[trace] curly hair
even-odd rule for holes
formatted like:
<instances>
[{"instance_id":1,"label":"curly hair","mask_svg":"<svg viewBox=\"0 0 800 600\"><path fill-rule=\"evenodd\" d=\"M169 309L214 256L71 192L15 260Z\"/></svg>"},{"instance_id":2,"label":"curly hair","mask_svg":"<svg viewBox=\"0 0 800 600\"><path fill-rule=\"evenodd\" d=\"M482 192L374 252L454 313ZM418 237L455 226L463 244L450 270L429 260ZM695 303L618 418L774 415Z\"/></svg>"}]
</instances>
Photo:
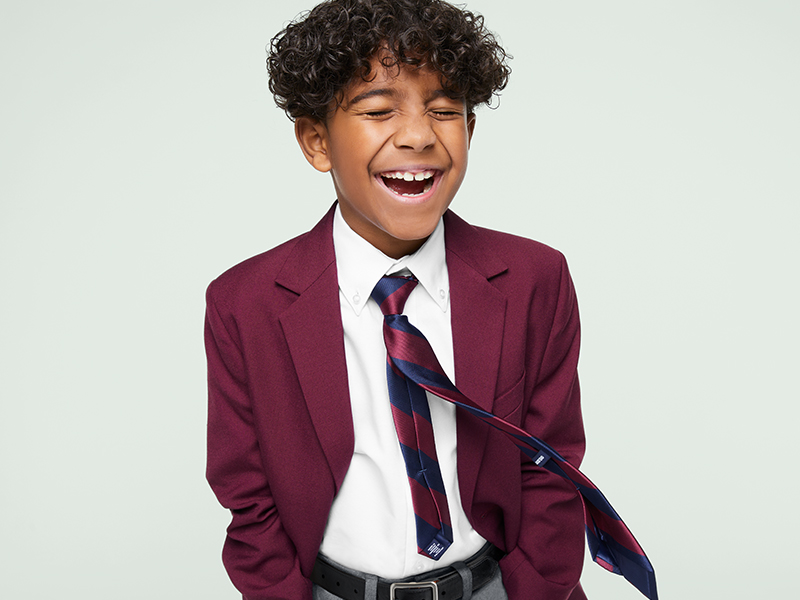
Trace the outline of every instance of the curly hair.
<instances>
[{"instance_id":1,"label":"curly hair","mask_svg":"<svg viewBox=\"0 0 800 600\"><path fill-rule=\"evenodd\" d=\"M510 58L492 33L485 28L483 17L440 0L326 0L291 23L271 40L267 64L269 87L279 108L283 109L292 120L302 116L308 116L324 121L330 109L339 99L340 93L357 75L368 82L372 76L370 60L378 54L384 67L425 66L439 73L445 92L453 98L463 98L469 112L482 103L488 104L506 86L510 72L507 62Z\"/></svg>"}]
</instances>

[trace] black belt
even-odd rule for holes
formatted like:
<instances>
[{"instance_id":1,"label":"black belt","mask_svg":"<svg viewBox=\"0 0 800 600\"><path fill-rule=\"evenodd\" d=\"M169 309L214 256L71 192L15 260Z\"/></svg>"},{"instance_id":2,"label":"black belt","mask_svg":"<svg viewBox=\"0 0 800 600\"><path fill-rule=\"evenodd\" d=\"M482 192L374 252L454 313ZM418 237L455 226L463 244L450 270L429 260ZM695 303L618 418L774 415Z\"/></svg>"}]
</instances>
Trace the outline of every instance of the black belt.
<instances>
[{"instance_id":1,"label":"black belt","mask_svg":"<svg viewBox=\"0 0 800 600\"><path fill-rule=\"evenodd\" d=\"M461 575L452 567L446 567L411 578L395 581L389 581L379 578L377 584L377 600L460 600L463 594ZM364 600L366 584L365 578L345 572L326 561L323 557L318 557L311 578L312 582L344 600ZM477 590L491 580L497 572L498 561L505 553L488 543L482 550L464 562L472 573L473 591Z\"/></svg>"}]
</instances>

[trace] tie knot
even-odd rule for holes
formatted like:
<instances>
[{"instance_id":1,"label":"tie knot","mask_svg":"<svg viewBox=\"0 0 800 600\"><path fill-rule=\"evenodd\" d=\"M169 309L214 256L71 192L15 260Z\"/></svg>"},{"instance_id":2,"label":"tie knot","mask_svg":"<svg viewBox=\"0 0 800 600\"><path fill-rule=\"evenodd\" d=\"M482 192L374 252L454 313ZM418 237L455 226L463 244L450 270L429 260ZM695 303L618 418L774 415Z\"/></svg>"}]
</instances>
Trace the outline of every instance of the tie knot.
<instances>
[{"instance_id":1,"label":"tie knot","mask_svg":"<svg viewBox=\"0 0 800 600\"><path fill-rule=\"evenodd\" d=\"M391 276L384 276L376 285L371 294L371 296L378 304L384 315L402 314L406 302L411 292L418 284L418 280L412 276L411 277Z\"/></svg>"}]
</instances>

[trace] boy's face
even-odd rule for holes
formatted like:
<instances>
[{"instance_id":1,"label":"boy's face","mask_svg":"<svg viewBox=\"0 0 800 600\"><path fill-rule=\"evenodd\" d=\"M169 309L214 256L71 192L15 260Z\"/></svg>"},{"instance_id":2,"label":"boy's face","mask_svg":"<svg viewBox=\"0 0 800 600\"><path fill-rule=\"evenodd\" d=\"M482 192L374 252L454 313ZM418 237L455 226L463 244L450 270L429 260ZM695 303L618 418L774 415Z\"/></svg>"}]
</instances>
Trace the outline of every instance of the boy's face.
<instances>
[{"instance_id":1,"label":"boy's face","mask_svg":"<svg viewBox=\"0 0 800 600\"><path fill-rule=\"evenodd\" d=\"M298 118L296 125L297 137L309 161L318 170L331 173L343 216L352 229L387 255L397 258L417 250L433 231L461 185L466 171L469 145L475 122L474 114L468 114L463 101L448 98L443 91L438 73L425 68L404 67L388 70L373 58L372 65L374 80L366 82L358 78L343 90L341 101L324 124L309 118Z\"/></svg>"}]
</instances>

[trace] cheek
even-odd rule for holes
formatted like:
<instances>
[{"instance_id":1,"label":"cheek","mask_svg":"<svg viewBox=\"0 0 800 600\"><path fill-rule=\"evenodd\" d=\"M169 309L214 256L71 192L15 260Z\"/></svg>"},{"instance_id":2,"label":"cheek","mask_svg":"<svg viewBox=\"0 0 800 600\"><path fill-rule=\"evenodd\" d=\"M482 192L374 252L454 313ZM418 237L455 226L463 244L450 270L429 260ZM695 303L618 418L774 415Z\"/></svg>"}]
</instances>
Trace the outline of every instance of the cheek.
<instances>
[{"instance_id":1,"label":"cheek","mask_svg":"<svg viewBox=\"0 0 800 600\"><path fill-rule=\"evenodd\" d=\"M331 160L334 170L338 171L341 175L356 176L363 177L364 173L368 172L374 153L370 151L371 146L370 142L363 137L351 133L350 135L339 140L331 148Z\"/></svg>"},{"instance_id":2,"label":"cheek","mask_svg":"<svg viewBox=\"0 0 800 600\"><path fill-rule=\"evenodd\" d=\"M465 125L460 123L454 126L447 122L447 126L442 128L438 133L437 137L453 160L462 163L466 162L466 156L468 152L470 143L470 138L469 133Z\"/></svg>"},{"instance_id":3,"label":"cheek","mask_svg":"<svg viewBox=\"0 0 800 600\"><path fill-rule=\"evenodd\" d=\"M332 175L335 183L342 189L351 189L355 186L363 186L366 177L363 173L363 169L359 169L359 162L354 152L350 151L346 148L342 146L332 157Z\"/></svg>"},{"instance_id":4,"label":"cheek","mask_svg":"<svg viewBox=\"0 0 800 600\"><path fill-rule=\"evenodd\" d=\"M467 130L462 130L458 138L457 143L460 153L463 159L465 163L470 146L471 137Z\"/></svg>"}]
</instances>

